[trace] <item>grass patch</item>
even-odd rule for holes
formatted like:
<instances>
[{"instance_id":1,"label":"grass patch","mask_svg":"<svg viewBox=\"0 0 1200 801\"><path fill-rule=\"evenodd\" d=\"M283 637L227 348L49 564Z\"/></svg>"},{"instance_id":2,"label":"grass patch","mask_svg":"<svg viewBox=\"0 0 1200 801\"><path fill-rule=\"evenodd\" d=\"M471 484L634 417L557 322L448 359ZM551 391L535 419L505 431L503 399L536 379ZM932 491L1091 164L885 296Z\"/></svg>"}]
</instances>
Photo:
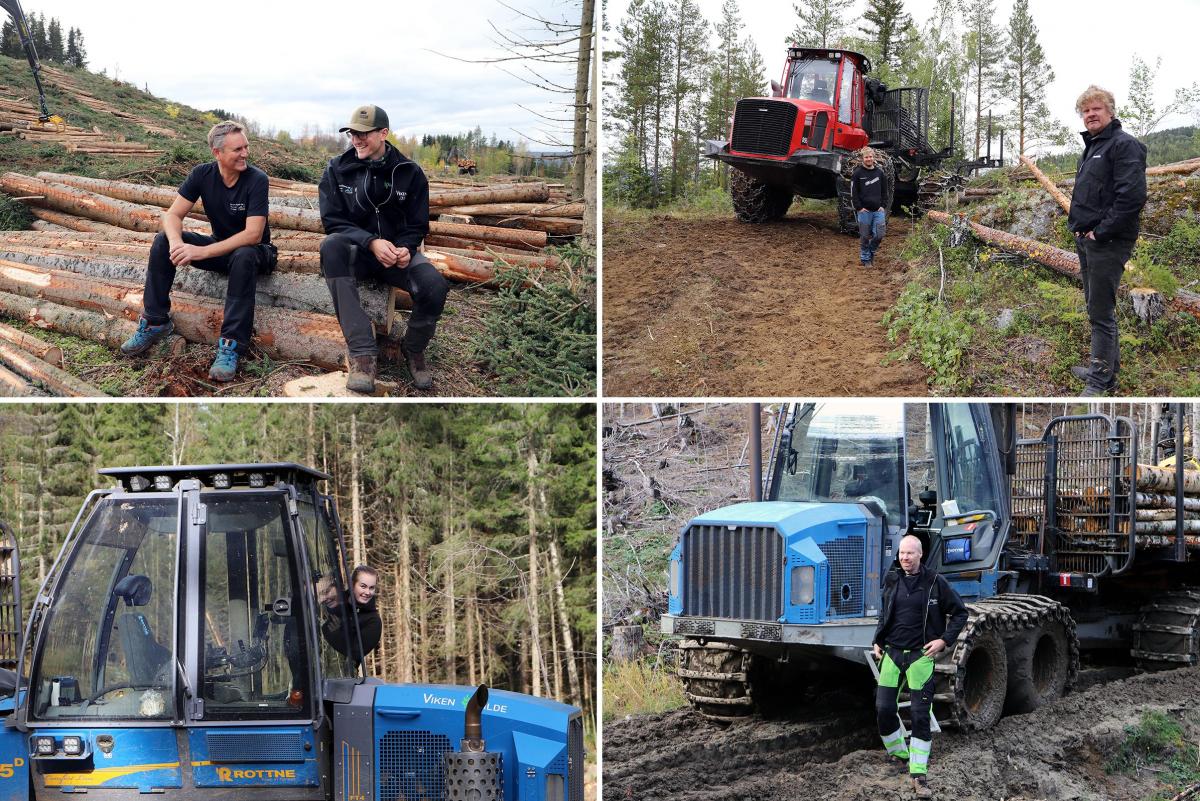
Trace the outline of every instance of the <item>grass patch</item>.
<instances>
[{"instance_id":1,"label":"grass patch","mask_svg":"<svg viewBox=\"0 0 1200 801\"><path fill-rule=\"evenodd\" d=\"M559 254L567 263L566 269L532 271L518 267L499 271L496 280L500 290L484 317L484 329L472 355L500 379L497 393L519 396L594 395L596 382L596 318L594 257L577 246L561 248Z\"/></svg>"},{"instance_id":2,"label":"grass patch","mask_svg":"<svg viewBox=\"0 0 1200 801\"><path fill-rule=\"evenodd\" d=\"M640 660L620 665L605 666L603 676L604 698L603 718L605 722L622 718L629 715L655 714L685 707L688 703L679 680L661 666Z\"/></svg>"},{"instance_id":3,"label":"grass patch","mask_svg":"<svg viewBox=\"0 0 1200 801\"><path fill-rule=\"evenodd\" d=\"M0 193L0 230L28 230L35 218L24 203L13 199L9 195Z\"/></svg>"},{"instance_id":4,"label":"grass patch","mask_svg":"<svg viewBox=\"0 0 1200 801\"><path fill-rule=\"evenodd\" d=\"M1118 747L1105 766L1106 772L1137 775L1144 770L1152 771L1161 787L1149 798L1153 801L1164 801L1173 797L1181 790L1200 781L1200 749L1195 741L1186 736L1183 723L1160 711L1143 712L1138 724L1124 727L1124 736Z\"/></svg>"}]
</instances>

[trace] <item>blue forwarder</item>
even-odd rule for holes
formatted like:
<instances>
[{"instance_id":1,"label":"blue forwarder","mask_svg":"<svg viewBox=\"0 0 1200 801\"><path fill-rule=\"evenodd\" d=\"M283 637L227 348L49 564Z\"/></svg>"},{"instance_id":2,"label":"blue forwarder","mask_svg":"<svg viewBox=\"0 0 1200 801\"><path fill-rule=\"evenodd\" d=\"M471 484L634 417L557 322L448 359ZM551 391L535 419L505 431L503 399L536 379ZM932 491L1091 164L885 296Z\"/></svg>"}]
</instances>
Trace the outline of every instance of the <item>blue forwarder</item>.
<instances>
[{"instance_id":1,"label":"blue forwarder","mask_svg":"<svg viewBox=\"0 0 1200 801\"><path fill-rule=\"evenodd\" d=\"M0 800L50 799L77 792L115 801L153 795L166 799L341 801L415 801L427 799L524 799L530 801L582 801L584 760L581 712L575 707L511 692L438 685L388 685L364 676L353 655L359 631L336 602L347 580L341 530L333 500L319 488L328 475L291 463L189 467L144 467L101 470L118 485L90 494L34 604L25 638L20 637L17 546L9 531L0 536L0 654L10 659L0 672Z\"/></svg>"},{"instance_id":2,"label":"blue forwarder","mask_svg":"<svg viewBox=\"0 0 1200 801\"><path fill-rule=\"evenodd\" d=\"M1164 406L1139 459L1139 432L1130 418L1093 415L1054 418L1038 439L1015 441L1013 405L855 401L796 405L788 410L774 438L767 481L752 481L752 501L706 512L686 524L669 561L669 610L662 623L664 633L682 635L680 671L689 700L706 716L727 721L781 705L816 674L866 664L880 607L883 577L896 561L900 537L911 533L923 541L926 565L943 574L968 603L970 615L962 636L938 659L935 707L939 720L967 730L989 728L1004 712L1030 711L1072 689L1082 648L1124 649L1146 670L1197 664L1200 649L1200 471L1174 458L1176 434L1182 430L1183 406Z\"/></svg>"}]
</instances>

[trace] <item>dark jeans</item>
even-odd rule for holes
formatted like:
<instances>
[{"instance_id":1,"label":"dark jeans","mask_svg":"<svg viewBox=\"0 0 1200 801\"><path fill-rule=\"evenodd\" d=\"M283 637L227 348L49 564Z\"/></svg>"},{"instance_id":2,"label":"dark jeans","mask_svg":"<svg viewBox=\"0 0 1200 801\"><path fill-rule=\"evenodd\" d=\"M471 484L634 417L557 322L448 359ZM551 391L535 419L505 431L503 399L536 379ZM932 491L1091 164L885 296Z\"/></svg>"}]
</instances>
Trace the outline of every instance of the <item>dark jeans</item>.
<instances>
[{"instance_id":1,"label":"dark jeans","mask_svg":"<svg viewBox=\"0 0 1200 801\"><path fill-rule=\"evenodd\" d=\"M357 288L358 280L374 279L407 292L412 296L413 308L404 337L404 345L409 352L423 353L434 334L450 288L448 282L420 252L413 252L407 268L384 267L369 250L360 247L349 238L339 234L329 234L320 245L321 269L331 293L334 307L345 337L350 356L376 355L377 347L372 331L370 318L362 307Z\"/></svg>"},{"instance_id":2,"label":"dark jeans","mask_svg":"<svg viewBox=\"0 0 1200 801\"><path fill-rule=\"evenodd\" d=\"M229 276L224 312L220 337L236 341L239 353L244 353L250 342L255 312L255 293L257 277L266 260L263 246L243 246L223 256L191 262L191 266ZM143 298L145 318L152 324L158 325L168 321L170 309L170 291L176 275L176 268L169 259L170 247L166 234L160 233L155 237L151 248ZM184 230L182 236L184 243L202 246L214 243L215 238Z\"/></svg>"},{"instance_id":3,"label":"dark jeans","mask_svg":"<svg viewBox=\"0 0 1200 801\"><path fill-rule=\"evenodd\" d=\"M856 217L860 234L860 261L865 264L873 259L886 233L886 212L882 209L874 211L856 211Z\"/></svg>"},{"instance_id":4,"label":"dark jeans","mask_svg":"<svg viewBox=\"0 0 1200 801\"><path fill-rule=\"evenodd\" d=\"M1089 385L1099 389L1109 389L1115 385L1119 368L1119 344L1116 305L1117 292L1126 263L1130 257L1134 246L1134 242L1114 240L1102 243L1079 236L1076 240L1076 250L1079 258L1083 288L1091 330Z\"/></svg>"}]
</instances>

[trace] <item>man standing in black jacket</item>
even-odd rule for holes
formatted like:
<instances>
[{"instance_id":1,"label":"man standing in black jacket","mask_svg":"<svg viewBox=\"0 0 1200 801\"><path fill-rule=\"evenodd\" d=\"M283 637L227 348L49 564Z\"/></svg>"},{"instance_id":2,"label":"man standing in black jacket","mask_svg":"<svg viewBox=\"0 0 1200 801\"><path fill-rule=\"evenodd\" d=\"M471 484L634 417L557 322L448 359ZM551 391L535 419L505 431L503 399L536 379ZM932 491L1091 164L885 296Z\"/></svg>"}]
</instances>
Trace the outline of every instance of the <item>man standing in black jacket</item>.
<instances>
[{"instance_id":1,"label":"man standing in black jacket","mask_svg":"<svg viewBox=\"0 0 1200 801\"><path fill-rule=\"evenodd\" d=\"M901 538L898 558L901 570L891 569L885 578L881 613L873 641L875 659L881 660L876 697L878 730L888 754L894 759L906 761L914 791L919 798L933 795L926 781L931 744L931 708L935 684L934 663L938 654L955 641L967 621L968 612L960 597L943 576L922 566L923 546L917 537L910 535ZM911 742L906 744L896 701L903 680L910 690L912 726Z\"/></svg>"},{"instance_id":2,"label":"man standing in black jacket","mask_svg":"<svg viewBox=\"0 0 1200 801\"><path fill-rule=\"evenodd\" d=\"M865 147L861 152L862 163L853 171L851 179L851 202L855 212L860 234L860 261L863 266L870 266L886 232L886 209L883 208L885 199L886 177L883 171L876 166L874 150Z\"/></svg>"},{"instance_id":3,"label":"man standing in black jacket","mask_svg":"<svg viewBox=\"0 0 1200 801\"><path fill-rule=\"evenodd\" d=\"M1123 129L1120 120L1115 118L1115 101L1112 93L1092 85L1078 98L1076 106L1087 130L1081 133L1086 147L1079 162L1069 216L1069 226L1075 237L1088 315L1091 326L1090 361L1071 369L1073 374L1084 382L1083 396L1103 396L1115 390L1119 365L1119 344L1116 311L1116 296L1125 265L1131 255L1138 236L1140 215L1146 201L1146 147Z\"/></svg>"},{"instance_id":4,"label":"man standing in black jacket","mask_svg":"<svg viewBox=\"0 0 1200 801\"><path fill-rule=\"evenodd\" d=\"M339 131L350 134L352 148L329 162L319 186L319 206L326 235L320 246L321 267L348 347L350 366L347 388L357 392L373 393L378 349L370 319L359 299L358 280L372 278L410 293L414 307L401 345L416 389L429 389L433 383L424 352L434 334L448 293L448 282L418 250L429 229L428 181L421 169L387 142L390 124L385 110L369 104L355 110L348 125Z\"/></svg>"}]
</instances>

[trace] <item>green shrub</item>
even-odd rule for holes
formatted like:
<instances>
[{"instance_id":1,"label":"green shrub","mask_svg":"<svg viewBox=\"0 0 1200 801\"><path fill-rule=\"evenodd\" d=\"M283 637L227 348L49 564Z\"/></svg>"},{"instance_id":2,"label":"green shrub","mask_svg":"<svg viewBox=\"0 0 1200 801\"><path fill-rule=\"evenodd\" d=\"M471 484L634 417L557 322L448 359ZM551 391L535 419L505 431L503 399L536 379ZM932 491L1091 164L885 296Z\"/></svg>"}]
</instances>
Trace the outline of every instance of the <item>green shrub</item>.
<instances>
[{"instance_id":1,"label":"green shrub","mask_svg":"<svg viewBox=\"0 0 1200 801\"><path fill-rule=\"evenodd\" d=\"M25 230L29 229L34 217L25 204L12 198L6 194L0 193L0 230Z\"/></svg>"},{"instance_id":2,"label":"green shrub","mask_svg":"<svg viewBox=\"0 0 1200 801\"><path fill-rule=\"evenodd\" d=\"M970 345L972 329L977 322L969 312L955 312L937 300L935 292L911 283L902 294L897 303L884 317L890 341L896 342L903 336L907 336L904 345L893 354L893 358L915 358L933 373L932 380L935 386L946 388L962 383L962 360Z\"/></svg>"}]
</instances>

